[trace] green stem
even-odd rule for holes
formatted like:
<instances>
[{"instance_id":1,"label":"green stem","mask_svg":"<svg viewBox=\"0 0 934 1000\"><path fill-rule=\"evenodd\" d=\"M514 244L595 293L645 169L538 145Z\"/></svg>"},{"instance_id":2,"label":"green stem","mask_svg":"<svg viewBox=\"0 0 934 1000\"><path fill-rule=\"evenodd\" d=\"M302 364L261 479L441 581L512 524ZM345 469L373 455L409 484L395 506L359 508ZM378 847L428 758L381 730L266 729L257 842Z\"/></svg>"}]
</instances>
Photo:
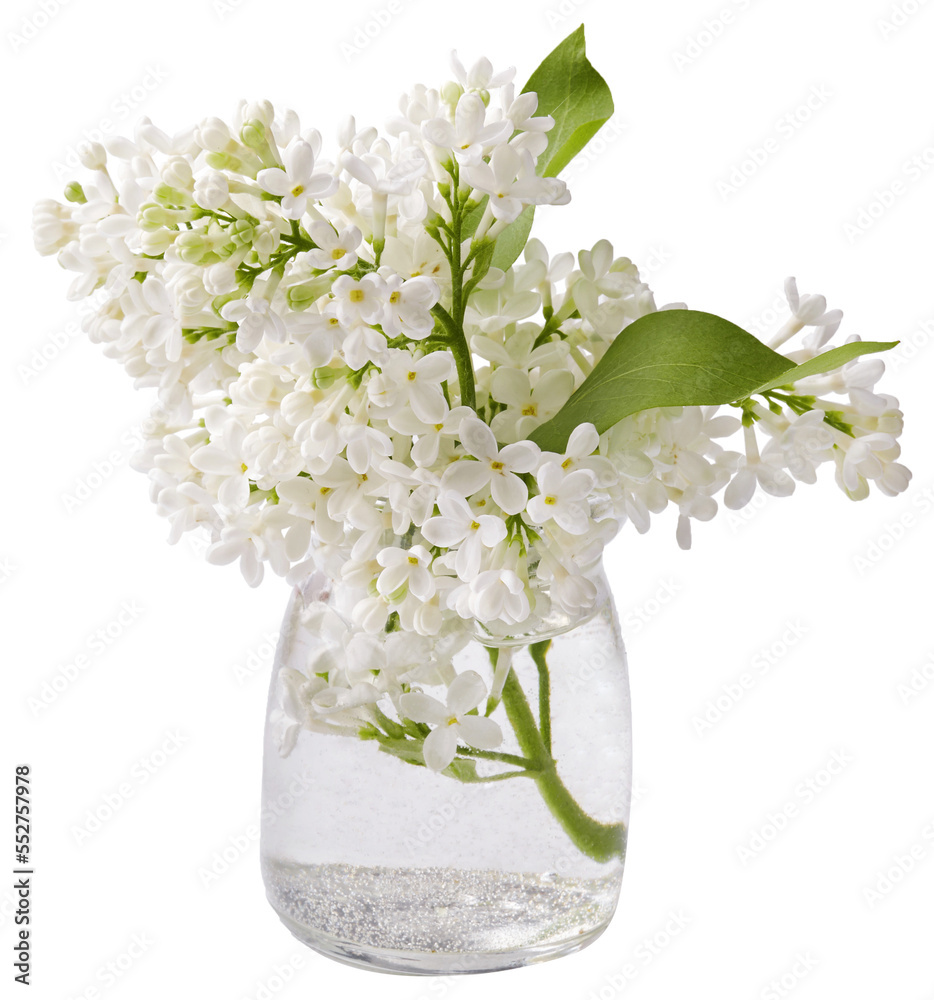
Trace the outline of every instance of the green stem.
<instances>
[{"instance_id":1,"label":"green stem","mask_svg":"<svg viewBox=\"0 0 934 1000\"><path fill-rule=\"evenodd\" d=\"M432 312L439 321L447 334L446 343L454 357L457 372L462 404L476 409L475 377L469 347L463 330L462 321L459 325L454 319L439 303L432 308Z\"/></svg>"},{"instance_id":2,"label":"green stem","mask_svg":"<svg viewBox=\"0 0 934 1000\"><path fill-rule=\"evenodd\" d=\"M577 848L589 857L599 862L605 862L624 854L626 843L626 828L624 823L608 824L598 822L584 812L558 776L555 763L546 748L526 698L513 669L509 671L503 691L503 703L523 754L539 763L539 771L534 780L545 803Z\"/></svg>"},{"instance_id":3,"label":"green stem","mask_svg":"<svg viewBox=\"0 0 934 1000\"><path fill-rule=\"evenodd\" d=\"M481 750L464 746L458 746L456 751L459 755L513 764L524 769L533 769L537 766L537 762L517 755L492 751Z\"/></svg>"},{"instance_id":4,"label":"green stem","mask_svg":"<svg viewBox=\"0 0 934 1000\"><path fill-rule=\"evenodd\" d=\"M469 255L466 261L462 261L462 251L464 207L459 198L459 167L455 164L452 168L452 187L448 202L452 218L449 229L450 237L446 251L451 272L452 286L452 300L450 313L439 304L431 310L447 334L445 340L455 359L462 404L476 410L475 376L469 346L464 329L464 318L470 289L465 295L464 277L473 259L473 254Z\"/></svg>"},{"instance_id":5,"label":"green stem","mask_svg":"<svg viewBox=\"0 0 934 1000\"><path fill-rule=\"evenodd\" d=\"M485 776L461 776L457 779L464 783L490 783L520 777L535 777L536 771L525 770L513 770Z\"/></svg>"},{"instance_id":6,"label":"green stem","mask_svg":"<svg viewBox=\"0 0 934 1000\"><path fill-rule=\"evenodd\" d=\"M550 680L546 657L548 650L551 645L551 639L530 645L530 655L537 668L539 676L539 726L542 743L548 756L552 757L550 698Z\"/></svg>"}]
</instances>

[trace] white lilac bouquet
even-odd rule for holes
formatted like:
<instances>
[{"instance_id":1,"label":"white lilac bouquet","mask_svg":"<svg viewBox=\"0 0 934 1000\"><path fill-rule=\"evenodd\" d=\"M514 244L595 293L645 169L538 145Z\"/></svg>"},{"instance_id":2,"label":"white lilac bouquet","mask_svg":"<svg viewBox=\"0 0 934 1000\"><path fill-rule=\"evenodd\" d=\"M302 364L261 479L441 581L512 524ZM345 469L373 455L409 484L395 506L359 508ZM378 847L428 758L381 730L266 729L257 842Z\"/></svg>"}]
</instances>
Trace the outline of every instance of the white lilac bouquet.
<instances>
[{"instance_id":1,"label":"white lilac bouquet","mask_svg":"<svg viewBox=\"0 0 934 1000\"><path fill-rule=\"evenodd\" d=\"M399 716L435 726L424 743L424 763L438 771L449 768L459 741L481 749L500 745L500 726L474 709L487 692L475 671L454 675L449 657L473 635L501 645L558 618L581 619L599 598L591 570L623 523L647 532L652 514L678 507L677 541L689 547L692 520L710 521L719 504L741 509L759 490L786 497L828 462L849 498L865 498L871 481L887 496L905 490L910 474L897 461L902 418L896 398L873 391L884 363L859 358L894 345L849 340L832 346L842 315L818 295L799 295L793 278L786 285L791 318L769 346L723 319L677 305L658 307L634 264L603 239L591 249L551 256L530 231L536 206L567 205L571 194L557 175L613 113L608 87L586 59L582 29L563 41L518 94L512 69L496 73L485 58L468 68L453 58L454 78L437 89L416 85L381 132L348 119L330 143L291 111L243 101L231 123L212 117L171 136L143 118L132 138L109 138L82 151L87 177L36 208L36 247L76 274L69 297L102 297L85 329L142 386L158 391L137 465L149 473L156 510L171 523L170 541L198 528L210 533L209 562L238 563L249 585L260 583L265 567L295 583L317 569L360 588L361 597L342 620L319 623L326 641L305 673L287 668L279 675L282 752L291 750L301 729L364 735L387 696ZM417 677L450 684L447 707L419 692Z\"/></svg>"}]
</instances>

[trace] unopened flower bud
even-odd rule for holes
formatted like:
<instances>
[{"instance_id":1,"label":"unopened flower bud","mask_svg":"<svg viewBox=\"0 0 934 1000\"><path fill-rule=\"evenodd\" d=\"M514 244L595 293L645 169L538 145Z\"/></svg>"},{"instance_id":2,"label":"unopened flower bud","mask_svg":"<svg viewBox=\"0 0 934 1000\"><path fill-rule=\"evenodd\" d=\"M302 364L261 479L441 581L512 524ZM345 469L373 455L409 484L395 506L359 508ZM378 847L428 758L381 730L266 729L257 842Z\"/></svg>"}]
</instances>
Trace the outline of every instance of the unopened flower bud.
<instances>
[{"instance_id":1,"label":"unopened flower bud","mask_svg":"<svg viewBox=\"0 0 934 1000\"><path fill-rule=\"evenodd\" d=\"M141 246L142 252L151 257L157 257L165 252L172 244L179 234L175 231L163 227L159 227L151 231L143 229L141 235Z\"/></svg>"},{"instance_id":2,"label":"unopened flower bud","mask_svg":"<svg viewBox=\"0 0 934 1000\"><path fill-rule=\"evenodd\" d=\"M321 276L312 280L291 286L286 292L286 297L291 308L297 311L303 311L329 291L332 279L327 276Z\"/></svg>"},{"instance_id":3,"label":"unopened flower bud","mask_svg":"<svg viewBox=\"0 0 934 1000\"><path fill-rule=\"evenodd\" d=\"M181 191L166 183L157 183L153 190L153 198L160 204L169 208L177 208L185 206L188 202L187 196Z\"/></svg>"},{"instance_id":4,"label":"unopened flower bud","mask_svg":"<svg viewBox=\"0 0 934 1000\"><path fill-rule=\"evenodd\" d=\"M207 292L213 296L230 294L236 290L238 286L236 270L227 263L217 263L206 268L203 273L203 283Z\"/></svg>"},{"instance_id":5,"label":"unopened flower bud","mask_svg":"<svg viewBox=\"0 0 934 1000\"><path fill-rule=\"evenodd\" d=\"M138 221L141 229L151 231L168 225L170 221L170 216L164 206L153 203L145 203L140 209L138 216Z\"/></svg>"},{"instance_id":6,"label":"unopened flower bud","mask_svg":"<svg viewBox=\"0 0 934 1000\"><path fill-rule=\"evenodd\" d=\"M99 170L104 168L106 164L107 154L104 146L97 142L90 142L81 144L78 153L82 165L88 169L95 170Z\"/></svg>"},{"instance_id":7,"label":"unopened flower bud","mask_svg":"<svg viewBox=\"0 0 934 1000\"><path fill-rule=\"evenodd\" d=\"M166 184L179 191L190 191L193 185L193 175L191 166L188 161L181 157L173 157L162 170L162 177Z\"/></svg>"},{"instance_id":8,"label":"unopened flower bud","mask_svg":"<svg viewBox=\"0 0 934 1000\"><path fill-rule=\"evenodd\" d=\"M243 219L237 221L226 230L226 234L229 242L235 247L241 247L251 245L253 241L255 231L254 226L248 221Z\"/></svg>"},{"instance_id":9,"label":"unopened flower bud","mask_svg":"<svg viewBox=\"0 0 934 1000\"><path fill-rule=\"evenodd\" d=\"M451 107L455 107L464 92L463 87L455 81L449 81L442 86L441 91L442 100Z\"/></svg>"},{"instance_id":10,"label":"unopened flower bud","mask_svg":"<svg viewBox=\"0 0 934 1000\"><path fill-rule=\"evenodd\" d=\"M258 119L261 124L268 126L273 123L275 115L275 110L271 102L267 100L252 102L245 103L242 109L243 117L245 122L251 119Z\"/></svg>"},{"instance_id":11,"label":"unopened flower bud","mask_svg":"<svg viewBox=\"0 0 934 1000\"><path fill-rule=\"evenodd\" d=\"M67 201L79 204L86 204L87 198L81 185L77 182L71 182L66 187L64 191L64 195Z\"/></svg>"},{"instance_id":12,"label":"unopened flower bud","mask_svg":"<svg viewBox=\"0 0 934 1000\"><path fill-rule=\"evenodd\" d=\"M218 152L209 152L205 158L208 165L215 170L229 170L235 172L241 172L242 161L238 157L226 152Z\"/></svg>"},{"instance_id":13,"label":"unopened flower bud","mask_svg":"<svg viewBox=\"0 0 934 1000\"><path fill-rule=\"evenodd\" d=\"M272 222L264 222L254 228L253 243L253 249L262 257L267 257L278 250L280 243L280 233L278 227Z\"/></svg>"},{"instance_id":14,"label":"unopened flower bud","mask_svg":"<svg viewBox=\"0 0 934 1000\"><path fill-rule=\"evenodd\" d=\"M315 388L322 389L327 389L338 380L346 377L350 373L351 369L346 366L335 367L325 366L314 369L311 381Z\"/></svg>"},{"instance_id":15,"label":"unopened flower bud","mask_svg":"<svg viewBox=\"0 0 934 1000\"><path fill-rule=\"evenodd\" d=\"M212 117L204 120L195 133L196 141L206 150L210 152L221 152L226 150L232 140L228 126L220 118Z\"/></svg>"},{"instance_id":16,"label":"unopened flower bud","mask_svg":"<svg viewBox=\"0 0 934 1000\"><path fill-rule=\"evenodd\" d=\"M205 238L204 234L198 231L191 230L180 233L175 240L180 259L186 263L196 264L201 263L204 257L213 250L210 241Z\"/></svg>"},{"instance_id":17,"label":"unopened flower bud","mask_svg":"<svg viewBox=\"0 0 934 1000\"><path fill-rule=\"evenodd\" d=\"M247 146L255 150L263 150L268 146L265 127L262 121L254 118L245 122L241 128L240 133L241 141Z\"/></svg>"}]
</instances>

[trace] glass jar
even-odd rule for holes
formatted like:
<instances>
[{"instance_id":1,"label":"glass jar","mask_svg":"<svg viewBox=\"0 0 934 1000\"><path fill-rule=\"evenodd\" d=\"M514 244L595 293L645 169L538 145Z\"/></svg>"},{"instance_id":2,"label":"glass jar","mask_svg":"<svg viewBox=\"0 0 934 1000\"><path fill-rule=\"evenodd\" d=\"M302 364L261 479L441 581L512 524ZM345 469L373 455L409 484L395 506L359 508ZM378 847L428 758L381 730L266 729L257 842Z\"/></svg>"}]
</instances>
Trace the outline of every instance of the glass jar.
<instances>
[{"instance_id":1,"label":"glass jar","mask_svg":"<svg viewBox=\"0 0 934 1000\"><path fill-rule=\"evenodd\" d=\"M600 564L589 574L599 593L595 609L580 618L542 616L531 634L494 637L486 628L441 638L426 661L395 665L392 688L376 702L354 699L352 683L337 691L327 684L328 670L367 647L346 643L347 612L357 598L346 584L316 573L292 592L274 664L265 741L261 855L268 900L292 933L306 945L337 960L377 970L421 974L475 973L516 967L577 951L595 939L607 926L616 908L623 870L631 787L631 725L627 666L616 613ZM424 766L425 740L433 727L400 714L400 690L418 690L442 703L453 696L452 677L463 676L458 689L473 689L474 696L447 708L452 726L456 715L487 717L500 727L504 741L493 750L476 749L460 738L454 761L442 772ZM368 660L356 666L378 683L380 675ZM485 697L473 708L479 685L471 670L483 678Z\"/></svg>"}]
</instances>

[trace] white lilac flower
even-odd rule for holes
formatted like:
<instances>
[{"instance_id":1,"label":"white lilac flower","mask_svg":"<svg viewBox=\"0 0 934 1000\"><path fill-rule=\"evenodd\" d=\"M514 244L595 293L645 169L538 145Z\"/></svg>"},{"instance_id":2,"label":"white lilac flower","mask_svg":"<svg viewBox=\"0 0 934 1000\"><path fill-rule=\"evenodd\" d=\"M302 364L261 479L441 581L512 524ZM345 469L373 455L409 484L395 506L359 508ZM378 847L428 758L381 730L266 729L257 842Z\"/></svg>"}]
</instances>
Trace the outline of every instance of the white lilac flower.
<instances>
[{"instance_id":1,"label":"white lilac flower","mask_svg":"<svg viewBox=\"0 0 934 1000\"><path fill-rule=\"evenodd\" d=\"M222 208L227 202L230 195L228 177L220 171L211 171L200 176L195 183L193 189L193 201L202 208L210 210L216 210Z\"/></svg>"},{"instance_id":2,"label":"white lilac flower","mask_svg":"<svg viewBox=\"0 0 934 1000\"><path fill-rule=\"evenodd\" d=\"M392 439L379 429L361 423L345 424L340 427L341 440L345 443L348 463L356 473L363 474L380 464L382 460L392 456Z\"/></svg>"},{"instance_id":3,"label":"white lilac flower","mask_svg":"<svg viewBox=\"0 0 934 1000\"><path fill-rule=\"evenodd\" d=\"M450 55L451 65L457 80L461 87L466 90L482 92L500 88L509 84L515 75L515 68L511 67L497 73L488 58L482 57L475 61L469 69L465 68L455 49Z\"/></svg>"},{"instance_id":4,"label":"white lilac flower","mask_svg":"<svg viewBox=\"0 0 934 1000\"><path fill-rule=\"evenodd\" d=\"M326 222L319 221L311 223L309 233L317 248L307 252L307 261L313 268L324 270L335 268L340 271L350 270L356 265L358 258L357 252L362 238L362 232L355 226L351 226L340 232L336 231L332 225Z\"/></svg>"},{"instance_id":5,"label":"white lilac flower","mask_svg":"<svg viewBox=\"0 0 934 1000\"><path fill-rule=\"evenodd\" d=\"M418 180L424 173L427 167L427 161L422 156L410 156L393 164L379 155L368 155L364 157L345 155L342 160L342 166L357 180L378 195L407 195L412 193Z\"/></svg>"},{"instance_id":6,"label":"white lilac flower","mask_svg":"<svg viewBox=\"0 0 934 1000\"><path fill-rule=\"evenodd\" d=\"M769 346L776 350L802 329L813 326L813 331L806 340L806 347L815 351L827 343L839 327L843 315L840 310L827 310L826 297L814 294L799 295L795 277L788 277L785 282L785 293L792 315L786 324L773 338Z\"/></svg>"},{"instance_id":7,"label":"white lilac flower","mask_svg":"<svg viewBox=\"0 0 934 1000\"><path fill-rule=\"evenodd\" d=\"M484 287L471 298L468 314L472 327L489 334L505 334L514 325L538 313L542 304L541 296L536 291L516 289L514 281L506 278L496 287ZM502 361L503 357L511 359L512 353L505 345L501 354L497 353L490 359L500 363L508 364L510 360ZM488 339L474 335L471 346L481 344ZM513 347L509 336L508 347ZM484 357L483 350L477 350Z\"/></svg>"},{"instance_id":8,"label":"white lilac flower","mask_svg":"<svg viewBox=\"0 0 934 1000\"><path fill-rule=\"evenodd\" d=\"M378 330L366 325L360 324L353 327L340 344L339 350L347 364L352 370L356 371L361 369L368 364L379 366L385 363L387 355L387 342L385 336Z\"/></svg>"},{"instance_id":9,"label":"white lilac flower","mask_svg":"<svg viewBox=\"0 0 934 1000\"><path fill-rule=\"evenodd\" d=\"M354 327L361 324L374 324L379 323L385 311L386 295L385 280L376 274L366 274L359 280L347 275L342 275L336 279L332 287L338 317L342 323L349 327Z\"/></svg>"},{"instance_id":10,"label":"white lilac flower","mask_svg":"<svg viewBox=\"0 0 934 1000\"><path fill-rule=\"evenodd\" d=\"M516 442L500 449L490 428L480 420L469 417L461 423L460 432L464 448L475 460L463 459L450 465L443 475L442 482L445 487L465 497L472 496L489 483L494 500L505 513L513 515L523 510L528 500L528 487L519 474L531 472L535 466L541 451L529 441Z\"/></svg>"},{"instance_id":11,"label":"white lilac flower","mask_svg":"<svg viewBox=\"0 0 934 1000\"><path fill-rule=\"evenodd\" d=\"M286 318L287 339L290 343L300 345L305 359L314 367L324 367L332 358L337 348L348 336L348 332L342 325L336 315L307 312L289 314Z\"/></svg>"},{"instance_id":12,"label":"white lilac flower","mask_svg":"<svg viewBox=\"0 0 934 1000\"><path fill-rule=\"evenodd\" d=\"M250 480L247 467L243 460L246 429L239 421L229 418L224 407L213 407L205 413L205 421L211 432L211 441L194 450L190 456L191 465L200 472L212 477L212 486L220 503L231 510L241 510L246 507L250 492Z\"/></svg>"},{"instance_id":13,"label":"white lilac flower","mask_svg":"<svg viewBox=\"0 0 934 1000\"><path fill-rule=\"evenodd\" d=\"M365 506L369 497L378 494L382 485L381 477L371 472L356 473L346 459L335 458L327 471L318 473L314 479L327 490L327 509L332 518L338 519L351 515L357 505Z\"/></svg>"},{"instance_id":14,"label":"white lilac flower","mask_svg":"<svg viewBox=\"0 0 934 1000\"><path fill-rule=\"evenodd\" d=\"M507 409L497 414L491 422L491 428L502 441L515 441L523 439L536 427L556 414L572 394L575 388L573 375L568 369L553 369L540 375L534 385L527 371L503 366L496 369L490 380L490 392L494 399L506 405Z\"/></svg>"},{"instance_id":15,"label":"white lilac flower","mask_svg":"<svg viewBox=\"0 0 934 1000\"><path fill-rule=\"evenodd\" d=\"M150 276L140 283L135 282L136 288L130 286L127 321L138 326L141 332L140 339L141 346L146 349L162 348L168 361L177 361L181 356L183 348L183 337L179 311L162 278Z\"/></svg>"},{"instance_id":16,"label":"white lilac flower","mask_svg":"<svg viewBox=\"0 0 934 1000\"><path fill-rule=\"evenodd\" d=\"M463 498L453 493L442 493L436 502L441 515L426 520L421 528L423 536L433 545L445 548L456 548L454 566L459 578L468 582L479 574L485 549L489 551L506 538L507 528L502 518L487 514L476 514Z\"/></svg>"},{"instance_id":17,"label":"white lilac flower","mask_svg":"<svg viewBox=\"0 0 934 1000\"><path fill-rule=\"evenodd\" d=\"M459 741L480 750L492 750L501 745L503 738L501 729L495 721L484 716L468 714L481 703L487 694L486 686L479 674L470 669L459 674L448 687L446 703L420 692L405 693L400 698L400 708L404 716L415 721L434 726L425 740L423 750L425 763L431 770L442 771L450 765L456 755Z\"/></svg>"},{"instance_id":18,"label":"white lilac flower","mask_svg":"<svg viewBox=\"0 0 934 1000\"><path fill-rule=\"evenodd\" d=\"M431 554L423 546L417 545L407 549L392 547L385 548L377 554L377 561L383 568L377 579L376 584L378 592L388 599L397 600L401 590L410 593L420 600L426 600L433 595L434 585L429 568L432 559Z\"/></svg>"},{"instance_id":19,"label":"white lilac flower","mask_svg":"<svg viewBox=\"0 0 934 1000\"><path fill-rule=\"evenodd\" d=\"M223 318L237 324L237 348L244 353L252 353L265 335L279 342L285 339L285 327L282 319L270 302L262 293L231 301L222 307L221 314Z\"/></svg>"},{"instance_id":20,"label":"white lilac flower","mask_svg":"<svg viewBox=\"0 0 934 1000\"><path fill-rule=\"evenodd\" d=\"M292 752L303 728L307 728L309 717L307 702L318 690L327 687L327 682L320 678L315 678L311 681L297 670L285 668L278 671L276 679L276 707L270 715L274 735L280 755L286 757Z\"/></svg>"},{"instance_id":21,"label":"white lilac flower","mask_svg":"<svg viewBox=\"0 0 934 1000\"><path fill-rule=\"evenodd\" d=\"M782 421L783 427L762 450L767 461L774 454L780 456L779 461L796 480L806 483L816 483L819 464L833 460L834 434L824 419L824 412L818 408L804 413L790 421Z\"/></svg>"},{"instance_id":22,"label":"white lilac flower","mask_svg":"<svg viewBox=\"0 0 934 1000\"><path fill-rule=\"evenodd\" d=\"M350 729L350 734L355 734L361 724L365 724L370 721L370 713L366 711L360 713L358 709L365 709L379 700L381 693L373 683L362 681L347 687L331 685L317 692L311 699L310 705L313 711L328 727Z\"/></svg>"},{"instance_id":23,"label":"white lilac flower","mask_svg":"<svg viewBox=\"0 0 934 1000\"><path fill-rule=\"evenodd\" d=\"M520 150L511 145L501 145L496 147L488 163L482 161L465 168L465 178L472 187L490 196L489 210L496 219L507 223L516 219L526 205L559 204L567 197L565 182L552 178L537 177L531 154L526 150Z\"/></svg>"},{"instance_id":24,"label":"white lilac flower","mask_svg":"<svg viewBox=\"0 0 934 1000\"><path fill-rule=\"evenodd\" d=\"M459 406L447 412L443 421L429 424L419 419L410 408L403 407L393 411L386 416L392 430L414 440L409 456L418 468L430 468L440 463L445 465L454 459L454 449L462 420L474 412L469 407Z\"/></svg>"},{"instance_id":25,"label":"white lilac flower","mask_svg":"<svg viewBox=\"0 0 934 1000\"><path fill-rule=\"evenodd\" d=\"M511 135L514 129L513 123L507 119L486 123L486 105L476 93L465 93L459 99L455 111L453 124L442 118L435 118L422 123L422 134L430 143L452 152L464 164L475 164L481 161L485 148L505 142Z\"/></svg>"},{"instance_id":26,"label":"white lilac flower","mask_svg":"<svg viewBox=\"0 0 934 1000\"><path fill-rule=\"evenodd\" d=\"M390 335L404 333L407 337L418 340L424 339L432 330L434 322L430 310L438 301L440 296L438 286L435 281L424 275L412 277L406 280L399 274L391 274L386 277L386 308L383 323L384 332Z\"/></svg>"},{"instance_id":27,"label":"white lilac flower","mask_svg":"<svg viewBox=\"0 0 934 1000\"><path fill-rule=\"evenodd\" d=\"M746 444L746 461L727 487L724 496L724 504L731 509L740 509L750 502L758 485L767 493L774 496L788 496L794 491L795 485L794 479L786 472L780 459L775 456L767 454L760 456L754 431L751 427L744 428Z\"/></svg>"},{"instance_id":28,"label":"white lilac flower","mask_svg":"<svg viewBox=\"0 0 934 1000\"><path fill-rule=\"evenodd\" d=\"M283 526L285 519L283 512L272 509L241 512L221 530L219 538L207 550L206 557L210 563L222 565L237 561L246 580L252 586L257 586L262 580L264 573L264 562L268 561L276 572L283 576L287 563L281 534L276 530Z\"/></svg>"},{"instance_id":29,"label":"white lilac flower","mask_svg":"<svg viewBox=\"0 0 934 1000\"><path fill-rule=\"evenodd\" d=\"M443 384L455 378L455 368L452 356L446 352L434 352L417 359L406 351L392 351L384 371L369 381L368 388L369 399L378 407L386 409L390 412L406 407L410 408L415 417L426 424L435 425L444 421L448 408L442 389Z\"/></svg>"},{"instance_id":30,"label":"white lilac flower","mask_svg":"<svg viewBox=\"0 0 934 1000\"><path fill-rule=\"evenodd\" d=\"M619 475L616 465L607 458L597 454L600 444L600 436L593 424L584 423L577 426L570 434L563 454L553 456L561 468L567 473L580 469L584 469L592 473L595 485L604 489L615 484ZM653 472L653 463L642 453L625 453L622 471L633 479L647 478ZM551 459L550 454L542 454L543 462Z\"/></svg>"},{"instance_id":31,"label":"white lilac flower","mask_svg":"<svg viewBox=\"0 0 934 1000\"><path fill-rule=\"evenodd\" d=\"M489 207L460 248L460 265L470 267L526 205L566 203L564 182L538 175L553 119L540 113L535 93L515 94L512 70L497 72L485 58L467 68L454 59L454 79L437 88L417 85L403 98L385 133L346 120L330 148L291 111L243 101L230 125L214 118L171 136L144 119L131 139L113 136L83 152L85 175L35 210L35 246L75 274L69 297L93 296L85 328L140 386L157 390L157 401L136 466L151 474L150 494L174 541L187 531L203 532L209 561L237 564L250 585L259 584L265 567L297 584L314 570L327 573L349 589L336 647L379 650L378 663L361 652L318 677L283 676L277 720L287 747L301 730L355 734L372 714L373 698L397 699L406 683L451 684L456 674L448 656L480 623L496 634L514 632L549 605L573 615L591 610L600 595L585 571L624 522L643 533L669 504L678 508L677 541L688 545L692 523L714 516L720 495L731 508L747 503L758 487L785 496L797 482L814 482L828 464L849 497L903 492L911 474L898 462L902 417L895 399L877 391L882 362L862 359L801 382L746 411L745 448L728 451L741 423L719 407L672 407L637 412L601 434L588 422L575 428L561 451L541 451L527 436L555 413L606 353L619 331L657 307L633 263L603 239L578 254L550 255L538 239L506 270L491 266L476 282L452 269L451 212L489 197ZM776 346L807 327L790 365L831 349L841 314L788 280L790 316ZM471 350L454 361L452 330ZM401 650L410 638L422 643L414 653Z\"/></svg>"},{"instance_id":32,"label":"white lilac flower","mask_svg":"<svg viewBox=\"0 0 934 1000\"><path fill-rule=\"evenodd\" d=\"M525 583L513 569L489 569L481 572L468 583L452 591L451 598L455 610L464 619L474 618L485 623L500 621L510 624L518 624L528 619L530 612L530 603Z\"/></svg>"},{"instance_id":33,"label":"white lilac flower","mask_svg":"<svg viewBox=\"0 0 934 1000\"><path fill-rule=\"evenodd\" d=\"M341 159L341 164L346 171L370 191L372 202L372 215L371 224L374 241L385 241L389 198L392 194L403 199L413 194L420 178L427 168L427 160L424 155L409 156L394 163L375 153L367 153L363 157L345 153Z\"/></svg>"},{"instance_id":34,"label":"white lilac flower","mask_svg":"<svg viewBox=\"0 0 934 1000\"><path fill-rule=\"evenodd\" d=\"M866 495L868 491L867 481L882 479L892 458L898 454L896 442L891 435L883 433L869 433L848 442L848 446L841 450L842 455L839 461L839 476L843 489L850 495Z\"/></svg>"},{"instance_id":35,"label":"white lilac flower","mask_svg":"<svg viewBox=\"0 0 934 1000\"><path fill-rule=\"evenodd\" d=\"M283 166L263 169L256 175L257 182L266 191L281 198L280 204L283 215L290 219L299 219L306 211L310 200L318 200L328 197L336 190L338 180L328 173L315 171L315 155L311 145L300 138L295 138L283 152Z\"/></svg>"},{"instance_id":36,"label":"white lilac flower","mask_svg":"<svg viewBox=\"0 0 934 1000\"><path fill-rule=\"evenodd\" d=\"M220 530L221 518L215 508L215 499L213 495L193 482L173 483L166 477L159 476L153 471L153 485L152 496L158 515L166 518L170 525L168 540L170 544L176 544L185 533L203 527L211 531Z\"/></svg>"},{"instance_id":37,"label":"white lilac flower","mask_svg":"<svg viewBox=\"0 0 934 1000\"><path fill-rule=\"evenodd\" d=\"M547 463L536 473L540 493L528 501L528 514L536 525L544 525L553 520L559 527L573 535L585 534L590 529L590 507L587 499L594 485L594 476L590 471L581 469L567 473L556 463Z\"/></svg>"},{"instance_id":38,"label":"white lilac flower","mask_svg":"<svg viewBox=\"0 0 934 1000\"><path fill-rule=\"evenodd\" d=\"M37 203L33 210L33 229L35 246L40 254L47 255L58 253L76 238L79 226L72 220L72 212L65 206L49 198Z\"/></svg>"}]
</instances>

